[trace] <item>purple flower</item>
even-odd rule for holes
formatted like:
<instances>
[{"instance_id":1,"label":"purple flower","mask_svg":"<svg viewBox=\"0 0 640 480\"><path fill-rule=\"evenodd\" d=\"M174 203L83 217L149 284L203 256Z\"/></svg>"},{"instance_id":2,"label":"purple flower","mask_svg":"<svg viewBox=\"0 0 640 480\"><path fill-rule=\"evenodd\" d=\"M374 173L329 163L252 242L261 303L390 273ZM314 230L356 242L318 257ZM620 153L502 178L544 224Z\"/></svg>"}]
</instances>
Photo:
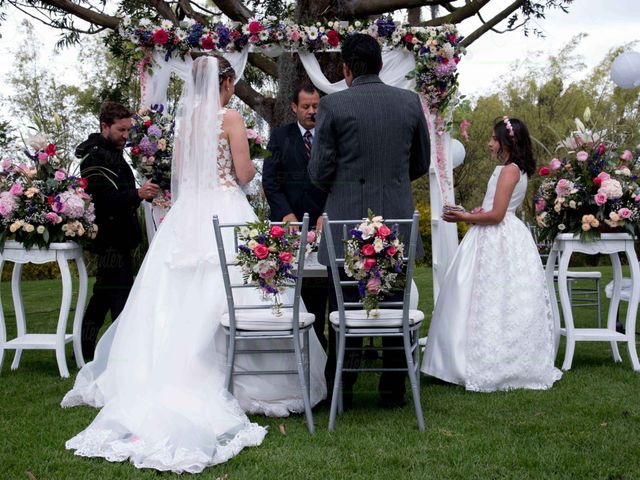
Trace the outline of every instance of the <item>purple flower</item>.
<instances>
[{"instance_id":1,"label":"purple flower","mask_svg":"<svg viewBox=\"0 0 640 480\"><path fill-rule=\"evenodd\" d=\"M162 136L162 130L156 125L154 124L149 127L148 128L147 133L149 136L153 136L158 138Z\"/></svg>"},{"instance_id":2,"label":"purple flower","mask_svg":"<svg viewBox=\"0 0 640 480\"><path fill-rule=\"evenodd\" d=\"M455 72L457 68L456 62L451 62L447 63L441 63L437 65L434 69L436 76L441 78L449 75Z\"/></svg>"},{"instance_id":3,"label":"purple flower","mask_svg":"<svg viewBox=\"0 0 640 480\"><path fill-rule=\"evenodd\" d=\"M394 22L391 18L380 18L375 22L378 28L378 32L379 36L383 37L390 38L393 33L396 29L396 26Z\"/></svg>"},{"instance_id":4,"label":"purple flower","mask_svg":"<svg viewBox=\"0 0 640 480\"><path fill-rule=\"evenodd\" d=\"M138 146L139 147L142 154L146 156L150 156L155 154L157 150L157 145L152 143L147 136L144 136L141 140Z\"/></svg>"}]
</instances>

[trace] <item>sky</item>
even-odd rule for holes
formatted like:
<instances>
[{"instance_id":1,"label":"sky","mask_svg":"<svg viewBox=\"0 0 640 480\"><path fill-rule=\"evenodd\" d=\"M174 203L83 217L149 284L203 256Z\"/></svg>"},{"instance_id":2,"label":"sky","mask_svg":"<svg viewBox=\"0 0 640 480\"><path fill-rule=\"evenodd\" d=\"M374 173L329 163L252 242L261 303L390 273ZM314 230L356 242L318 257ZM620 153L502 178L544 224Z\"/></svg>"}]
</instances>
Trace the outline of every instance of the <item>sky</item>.
<instances>
[{"instance_id":1,"label":"sky","mask_svg":"<svg viewBox=\"0 0 640 480\"><path fill-rule=\"evenodd\" d=\"M538 38L532 35L525 37L521 31L498 34L489 32L473 43L459 65L460 92L471 98L497 91L501 77L510 71L515 62L527 58L542 62L570 42L575 35L584 32L588 34L576 51L584 57L588 71L602 60L609 50L634 41L639 43L633 48L640 52L640 0L574 0L568 14L559 11L549 11L546 19L532 22L533 26L545 33L545 38ZM60 81L73 84L78 78L77 49L66 49L58 54L54 54L54 46L58 36L57 32L37 23L36 30L41 41L42 57L48 61ZM10 94L11 90L5 79L11 68L13 60L12 53L21 39L17 28L23 16L8 7L8 19L0 28L0 96ZM491 18L490 11L498 11L510 4L512 0L493 0L486 8L485 18ZM463 35L471 33L480 23L475 17L460 24L460 30Z\"/></svg>"}]
</instances>

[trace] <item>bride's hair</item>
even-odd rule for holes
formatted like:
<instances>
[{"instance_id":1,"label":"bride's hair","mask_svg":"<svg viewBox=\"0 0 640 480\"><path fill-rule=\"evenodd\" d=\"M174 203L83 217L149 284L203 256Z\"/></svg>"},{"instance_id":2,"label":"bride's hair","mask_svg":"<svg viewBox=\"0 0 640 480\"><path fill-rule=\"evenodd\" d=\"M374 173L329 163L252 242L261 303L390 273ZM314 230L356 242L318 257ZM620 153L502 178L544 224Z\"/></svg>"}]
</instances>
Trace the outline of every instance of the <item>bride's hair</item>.
<instances>
[{"instance_id":1,"label":"bride's hair","mask_svg":"<svg viewBox=\"0 0 640 480\"><path fill-rule=\"evenodd\" d=\"M224 81L228 78L235 78L235 71L228 60L223 57L215 55L211 56L202 56L195 59L192 68L192 74L195 81L205 68L206 68L207 62L212 61L212 59L216 59L218 63L218 71L219 85L221 86Z\"/></svg>"},{"instance_id":2,"label":"bride's hair","mask_svg":"<svg viewBox=\"0 0 640 480\"><path fill-rule=\"evenodd\" d=\"M529 133L525 124L517 118L510 118L505 116L496 120L494 127L494 134L500 145L500 149L498 153L505 151L509 151L509 157L506 163L512 163L516 165L530 177L534 174L536 166L532 151L532 145Z\"/></svg>"}]
</instances>

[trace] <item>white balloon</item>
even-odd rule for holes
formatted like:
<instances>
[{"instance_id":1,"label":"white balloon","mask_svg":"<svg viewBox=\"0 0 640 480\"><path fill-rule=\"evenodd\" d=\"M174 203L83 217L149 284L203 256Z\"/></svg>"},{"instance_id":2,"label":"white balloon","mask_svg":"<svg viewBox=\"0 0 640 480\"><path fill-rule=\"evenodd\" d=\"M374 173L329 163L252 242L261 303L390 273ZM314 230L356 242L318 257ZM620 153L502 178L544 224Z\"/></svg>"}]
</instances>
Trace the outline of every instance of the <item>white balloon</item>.
<instances>
[{"instance_id":1,"label":"white balloon","mask_svg":"<svg viewBox=\"0 0 640 480\"><path fill-rule=\"evenodd\" d=\"M451 143L451 147L452 161L453 169L463 164L466 153L465 147L460 141L456 139L452 139Z\"/></svg>"},{"instance_id":2,"label":"white balloon","mask_svg":"<svg viewBox=\"0 0 640 480\"><path fill-rule=\"evenodd\" d=\"M640 86L640 52L628 51L619 55L612 64L610 73L612 81L621 88L632 88Z\"/></svg>"}]
</instances>

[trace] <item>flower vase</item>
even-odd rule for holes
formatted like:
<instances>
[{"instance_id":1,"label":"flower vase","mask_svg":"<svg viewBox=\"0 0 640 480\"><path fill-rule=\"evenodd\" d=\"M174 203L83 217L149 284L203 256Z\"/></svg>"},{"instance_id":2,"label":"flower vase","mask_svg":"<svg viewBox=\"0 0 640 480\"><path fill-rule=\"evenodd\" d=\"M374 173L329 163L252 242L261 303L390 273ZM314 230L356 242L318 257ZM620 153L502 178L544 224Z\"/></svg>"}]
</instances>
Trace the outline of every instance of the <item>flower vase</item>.
<instances>
[{"instance_id":1,"label":"flower vase","mask_svg":"<svg viewBox=\"0 0 640 480\"><path fill-rule=\"evenodd\" d=\"M273 295L273 303L271 311L273 316L277 317L281 317L283 315L282 308L283 305L280 298L280 295L276 293L276 294Z\"/></svg>"}]
</instances>

